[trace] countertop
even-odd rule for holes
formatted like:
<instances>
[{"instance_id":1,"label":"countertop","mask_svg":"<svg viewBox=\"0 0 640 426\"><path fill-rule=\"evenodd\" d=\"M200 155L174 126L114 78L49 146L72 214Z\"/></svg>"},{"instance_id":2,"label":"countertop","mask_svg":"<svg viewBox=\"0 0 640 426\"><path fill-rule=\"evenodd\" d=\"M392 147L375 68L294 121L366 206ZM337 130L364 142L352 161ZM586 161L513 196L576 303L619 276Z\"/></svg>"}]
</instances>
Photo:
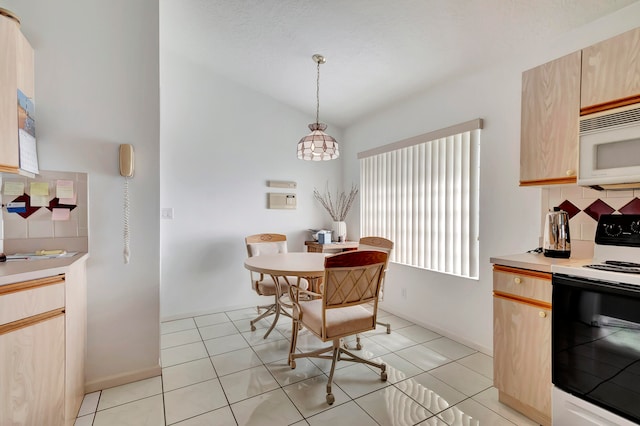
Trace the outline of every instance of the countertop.
<instances>
[{"instance_id":1,"label":"countertop","mask_svg":"<svg viewBox=\"0 0 640 426\"><path fill-rule=\"evenodd\" d=\"M31 260L9 261L0 263L0 285L4 285L16 282L24 281L65 273L70 265L76 262L85 261L89 257L88 253L81 252L71 257L66 257L38 260Z\"/></svg>"},{"instance_id":2,"label":"countertop","mask_svg":"<svg viewBox=\"0 0 640 426\"><path fill-rule=\"evenodd\" d=\"M585 264L591 263L591 257L571 258L566 259L545 257L542 253L521 253L502 256L491 257L490 260L491 263L505 266L551 273L552 272L551 268L553 265L574 266L581 266Z\"/></svg>"}]
</instances>

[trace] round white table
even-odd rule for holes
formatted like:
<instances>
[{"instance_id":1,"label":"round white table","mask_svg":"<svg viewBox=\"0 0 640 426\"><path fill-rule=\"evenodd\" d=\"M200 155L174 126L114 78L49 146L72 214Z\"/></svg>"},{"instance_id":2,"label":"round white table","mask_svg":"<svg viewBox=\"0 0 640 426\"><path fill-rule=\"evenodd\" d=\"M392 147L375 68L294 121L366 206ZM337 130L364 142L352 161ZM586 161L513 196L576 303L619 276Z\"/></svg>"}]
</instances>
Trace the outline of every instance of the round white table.
<instances>
[{"instance_id":1,"label":"round white table","mask_svg":"<svg viewBox=\"0 0 640 426\"><path fill-rule=\"evenodd\" d=\"M317 292L317 283L324 275L324 261L329 253L297 252L285 253L266 255L261 255L247 258L244 263L245 268L254 272L271 275L277 283L276 277L283 276L293 276L307 279L311 286L312 291Z\"/></svg>"}]
</instances>

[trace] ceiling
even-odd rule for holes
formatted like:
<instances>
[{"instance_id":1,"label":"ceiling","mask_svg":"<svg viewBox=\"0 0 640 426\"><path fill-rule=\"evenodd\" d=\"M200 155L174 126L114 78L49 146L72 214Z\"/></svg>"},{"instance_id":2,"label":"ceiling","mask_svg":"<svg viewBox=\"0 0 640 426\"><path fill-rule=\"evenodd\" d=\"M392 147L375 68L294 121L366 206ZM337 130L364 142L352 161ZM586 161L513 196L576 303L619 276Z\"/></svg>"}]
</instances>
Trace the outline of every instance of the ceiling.
<instances>
[{"instance_id":1,"label":"ceiling","mask_svg":"<svg viewBox=\"0 0 640 426\"><path fill-rule=\"evenodd\" d=\"M316 64L311 57L316 53L324 55L328 60L320 69L320 120L344 128L359 118L451 78L491 64L522 51L535 42L549 40L626 6L639 0L160 0L160 48L176 52L226 78L265 94L314 117L316 110Z\"/></svg>"}]
</instances>

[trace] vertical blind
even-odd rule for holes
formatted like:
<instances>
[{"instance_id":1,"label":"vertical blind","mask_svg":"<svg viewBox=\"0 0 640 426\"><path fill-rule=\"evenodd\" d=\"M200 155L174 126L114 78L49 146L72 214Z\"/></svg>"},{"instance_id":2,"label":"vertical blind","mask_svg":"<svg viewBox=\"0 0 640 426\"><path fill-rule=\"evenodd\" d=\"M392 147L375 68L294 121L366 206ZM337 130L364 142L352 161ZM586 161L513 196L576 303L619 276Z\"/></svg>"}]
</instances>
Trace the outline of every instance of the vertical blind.
<instances>
[{"instance_id":1,"label":"vertical blind","mask_svg":"<svg viewBox=\"0 0 640 426\"><path fill-rule=\"evenodd\" d=\"M395 245L390 261L430 270L472 278L478 278L479 170L479 144L482 119L472 121L360 153L361 236L381 236L394 241Z\"/></svg>"}]
</instances>

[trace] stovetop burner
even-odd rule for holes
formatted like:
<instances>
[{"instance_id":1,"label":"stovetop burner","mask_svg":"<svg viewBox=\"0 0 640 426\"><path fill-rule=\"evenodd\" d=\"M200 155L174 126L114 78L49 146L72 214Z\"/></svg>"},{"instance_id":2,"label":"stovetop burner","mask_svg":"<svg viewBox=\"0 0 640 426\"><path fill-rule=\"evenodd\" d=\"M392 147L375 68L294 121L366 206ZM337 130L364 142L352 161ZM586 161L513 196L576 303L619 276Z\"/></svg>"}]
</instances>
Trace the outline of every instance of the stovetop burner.
<instances>
[{"instance_id":1,"label":"stovetop burner","mask_svg":"<svg viewBox=\"0 0 640 426\"><path fill-rule=\"evenodd\" d=\"M606 271L615 272L627 273L632 274L640 274L640 264L629 262L605 261L605 264L594 264L584 265L584 267ZM629 266L633 264L635 266Z\"/></svg>"}]
</instances>

